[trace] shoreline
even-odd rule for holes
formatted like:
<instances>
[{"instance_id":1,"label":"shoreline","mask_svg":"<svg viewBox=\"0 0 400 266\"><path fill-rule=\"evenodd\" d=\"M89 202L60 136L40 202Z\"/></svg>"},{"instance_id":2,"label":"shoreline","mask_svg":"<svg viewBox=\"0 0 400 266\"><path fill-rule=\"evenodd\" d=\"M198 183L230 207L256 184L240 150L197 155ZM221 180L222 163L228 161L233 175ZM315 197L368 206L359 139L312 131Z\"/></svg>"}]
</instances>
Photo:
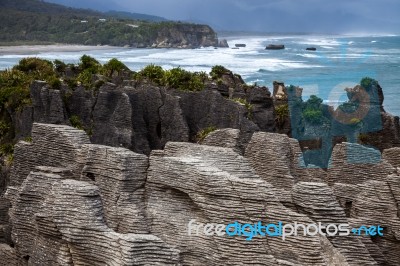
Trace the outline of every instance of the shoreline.
<instances>
[{"instance_id":1,"label":"shoreline","mask_svg":"<svg viewBox=\"0 0 400 266\"><path fill-rule=\"evenodd\" d=\"M0 55L23 55L38 54L46 52L75 52L95 50L102 50L125 49L129 49L125 47L111 46L103 45L105 46L90 46L84 45L62 44L52 44L48 45L30 45L8 46L0 46Z\"/></svg>"}]
</instances>

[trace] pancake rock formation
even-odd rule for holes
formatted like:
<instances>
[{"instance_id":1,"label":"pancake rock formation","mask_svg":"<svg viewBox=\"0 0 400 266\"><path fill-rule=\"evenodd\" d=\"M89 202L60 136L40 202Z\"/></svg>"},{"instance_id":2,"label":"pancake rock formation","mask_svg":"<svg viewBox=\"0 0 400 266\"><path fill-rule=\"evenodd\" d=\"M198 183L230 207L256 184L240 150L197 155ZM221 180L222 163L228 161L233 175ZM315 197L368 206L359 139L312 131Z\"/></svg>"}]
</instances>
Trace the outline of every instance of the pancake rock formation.
<instances>
[{"instance_id":1,"label":"pancake rock formation","mask_svg":"<svg viewBox=\"0 0 400 266\"><path fill-rule=\"evenodd\" d=\"M199 144L184 142L167 142L163 150L153 150L148 156L120 147L113 147L91 143L85 132L65 125L33 123L31 142L20 141L16 146L9 187L0 199L0 265L259 265L397 265L400 261L400 179L398 168L399 149L384 150L384 155L377 164L365 163L352 164L353 148L366 157L376 156L376 151L357 144L338 143L333 151L329 168L325 170L306 167L302 158L299 143L283 134L259 132L250 135L237 129L226 128L212 132ZM383 236L350 235L346 236L306 235L301 227L298 233L283 239L279 236L255 236L249 241L244 236L208 235L190 227L191 222L196 225L242 223L256 224L260 221L271 223L332 224L346 223L353 227L379 225L383 227Z\"/></svg>"}]
</instances>

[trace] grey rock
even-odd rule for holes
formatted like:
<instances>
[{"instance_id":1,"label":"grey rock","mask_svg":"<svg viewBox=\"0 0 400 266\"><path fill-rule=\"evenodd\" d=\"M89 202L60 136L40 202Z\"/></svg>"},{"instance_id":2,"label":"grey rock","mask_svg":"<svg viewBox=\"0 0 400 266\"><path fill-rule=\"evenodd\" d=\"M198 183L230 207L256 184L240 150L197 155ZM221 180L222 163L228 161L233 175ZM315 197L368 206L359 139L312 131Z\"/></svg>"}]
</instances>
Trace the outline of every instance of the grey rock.
<instances>
[{"instance_id":1,"label":"grey rock","mask_svg":"<svg viewBox=\"0 0 400 266\"><path fill-rule=\"evenodd\" d=\"M157 237L149 234L144 214L144 188L148 163L147 157L122 148L117 148L91 144L84 132L64 125L48 125L34 123L32 143L21 142L16 147L16 158L13 171L18 172L18 176L14 173L15 181L7 188L6 199L0 197L0 228L4 230L4 212L10 207L2 203L10 202L12 207L8 210L12 227L12 238L15 248L0 245L0 252L11 266L17 257L18 264L41 265L105 265L179 265L179 251L167 245ZM22 156L38 157L38 161L33 160L26 162ZM58 168L47 166L35 166L35 164L58 165ZM34 150L36 154L24 154L28 150ZM27 172L27 177L19 176Z\"/></svg>"},{"instance_id":2,"label":"grey rock","mask_svg":"<svg viewBox=\"0 0 400 266\"><path fill-rule=\"evenodd\" d=\"M134 233L141 234L148 233L147 225L143 221L145 220L144 211L144 187L146 179L148 164L148 160L147 156L135 153L123 148L117 148L105 146L89 144L82 147L82 156L84 157L85 165L82 171L81 180L97 185L103 202L104 216L109 227L118 232L125 233Z\"/></svg>"},{"instance_id":3,"label":"grey rock","mask_svg":"<svg viewBox=\"0 0 400 266\"><path fill-rule=\"evenodd\" d=\"M229 48L229 45L226 39L221 39L223 40L219 40L218 45L218 47L225 48Z\"/></svg>"},{"instance_id":4,"label":"grey rock","mask_svg":"<svg viewBox=\"0 0 400 266\"><path fill-rule=\"evenodd\" d=\"M385 149L382 154L382 158L389 162L392 165L397 168L400 167L400 147L393 147L395 148Z\"/></svg>"},{"instance_id":5,"label":"grey rock","mask_svg":"<svg viewBox=\"0 0 400 266\"><path fill-rule=\"evenodd\" d=\"M384 159L375 164L367 163L354 165L351 160L371 158L377 155L376 151L352 143L353 151L349 152L347 143L335 145L330 169L318 171L304 167L298 142L283 134L256 132L248 139L239 129L231 128L214 131L205 138L203 145L184 142L167 142L163 150L153 150L149 158L125 148L91 144L85 132L68 126L33 123L32 142L20 142L16 145L10 185L0 203L0 240L14 246L0 244L0 254L8 265L238 265L245 263L264 265L396 265L400 259L400 220L398 215L400 203L400 178L396 169L388 161L396 161L396 151L387 151ZM278 237L256 237L249 241L242 236L233 237L196 235L195 230L189 235L188 224L193 218L198 223L256 223L260 221L271 223L348 223L354 227L379 224L384 227L384 237L350 236L304 236L301 228L298 235L289 237L284 241ZM178 117L167 120L189 130L186 108L179 108L183 97L155 89L150 95L160 95L160 111L154 118L164 119L175 110ZM118 103L115 108L129 108L127 102L143 100L140 89L128 88L122 92L114 91ZM219 95L210 101L212 107L219 101L230 101ZM171 137L167 131L161 131L160 143ZM113 125L121 129L123 125L121 115ZM206 118L218 122L218 117Z\"/></svg>"},{"instance_id":6,"label":"grey rock","mask_svg":"<svg viewBox=\"0 0 400 266\"><path fill-rule=\"evenodd\" d=\"M34 122L44 123L63 124L68 124L68 119L64 103L63 102L60 91L51 89L48 87L47 83L40 81L36 81L31 85L30 94L31 92L32 105L34 109L33 118L34 116Z\"/></svg>"},{"instance_id":7,"label":"grey rock","mask_svg":"<svg viewBox=\"0 0 400 266\"><path fill-rule=\"evenodd\" d=\"M209 135L208 134L202 142L201 140L201 144L205 145L223 147L227 148L231 148L235 151L239 153L241 153L240 142L240 130L236 129L222 129L211 132Z\"/></svg>"},{"instance_id":8,"label":"grey rock","mask_svg":"<svg viewBox=\"0 0 400 266\"><path fill-rule=\"evenodd\" d=\"M381 156L378 150L357 144L344 142L336 145L333 149L332 155L329 163L330 167L328 173L328 183L331 184L337 183L354 184L359 184L369 180L385 181L387 176L395 172L395 168L386 161L380 159Z\"/></svg>"},{"instance_id":9,"label":"grey rock","mask_svg":"<svg viewBox=\"0 0 400 266\"><path fill-rule=\"evenodd\" d=\"M17 266L19 265L17 256L14 249L9 246L10 245L2 244L0 242L0 259L1 257L0 264L2 266Z\"/></svg>"},{"instance_id":10,"label":"grey rock","mask_svg":"<svg viewBox=\"0 0 400 266\"><path fill-rule=\"evenodd\" d=\"M246 262L265 265L275 265L279 264L288 265L303 264L324 265L323 252L318 238L307 238L301 235L292 238L286 242L276 238L255 238L251 241L247 241L242 238L212 236L208 237L192 235L188 235L187 223L193 218L199 223L229 223L234 221L245 222L255 222L267 218L269 222L296 220L303 222L311 222L304 215L298 214L283 206L278 200L271 185L253 173L248 161L229 148L225 148L185 143L170 143L166 145L164 151L154 151L150 157L150 166L146 185L147 201L147 212L152 234L159 235L166 243L177 246L182 252L182 263L186 265L219 265L223 264L236 265ZM223 248L229 246L229 249Z\"/></svg>"},{"instance_id":11,"label":"grey rock","mask_svg":"<svg viewBox=\"0 0 400 266\"><path fill-rule=\"evenodd\" d=\"M296 151L291 148L291 146L296 147L287 135L282 134L259 132L253 133L253 135L245 151L245 157L249 159L257 174L267 182L271 183L279 192L278 194L282 202L292 203L292 198L290 192L294 184L300 181L300 177L308 176L306 170L298 171L304 163L299 155L299 147Z\"/></svg>"}]
</instances>

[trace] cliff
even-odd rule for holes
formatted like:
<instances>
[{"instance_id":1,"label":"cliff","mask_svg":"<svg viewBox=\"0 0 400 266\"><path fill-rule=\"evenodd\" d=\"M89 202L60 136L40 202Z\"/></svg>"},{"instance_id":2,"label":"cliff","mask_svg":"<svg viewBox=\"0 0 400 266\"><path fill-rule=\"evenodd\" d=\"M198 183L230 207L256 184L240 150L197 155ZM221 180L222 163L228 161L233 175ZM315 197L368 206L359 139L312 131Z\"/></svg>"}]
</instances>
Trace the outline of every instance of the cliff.
<instances>
[{"instance_id":1,"label":"cliff","mask_svg":"<svg viewBox=\"0 0 400 266\"><path fill-rule=\"evenodd\" d=\"M14 45L43 43L47 44L52 43L125 46L140 48L195 48L203 46L220 46L215 32L210 26L170 21L162 21L158 18L152 18L157 21L142 20L147 16L138 16L134 20L135 14L113 12L109 13L102 13L89 10L69 8L64 6L36 0L20 0L12 1L0 0L0 17L3 27L0 28L0 45Z\"/></svg>"},{"instance_id":2,"label":"cliff","mask_svg":"<svg viewBox=\"0 0 400 266\"><path fill-rule=\"evenodd\" d=\"M297 264L306 265L396 265L400 258L400 221L398 215L400 199L400 175L392 163L400 154L398 149L385 152L385 159L377 165L353 165L345 162L347 143L337 145L332 153L333 167L326 172L299 167L302 163L298 157L300 149L297 141L281 134L260 132L254 133L245 148L244 157L231 148L242 142L239 130L229 129L214 132L204 139L205 145L181 142L168 142L162 150L153 151L148 157L123 148L91 144L87 134L70 126L34 123L32 130L32 142L19 142L16 147L14 163L11 172L11 182L0 204L3 241L14 245L0 244L1 265L78 265L82 264L101 265L106 264L129 265L238 265L250 260L261 265ZM276 237L257 237L249 241L242 237L188 235L188 223L193 219L200 223L229 223L235 221L254 223L267 220L271 223L283 222L314 223L347 223L353 226L380 224L384 229L384 237L338 236L325 236L313 237L300 234L284 240ZM370 156L373 150L358 147L364 156ZM208 145L213 142L218 143L218 147Z\"/></svg>"},{"instance_id":3,"label":"cliff","mask_svg":"<svg viewBox=\"0 0 400 266\"><path fill-rule=\"evenodd\" d=\"M79 66L63 66L58 62L56 70L63 80L55 83L51 76L44 76L47 81L35 81L27 87L29 100L14 95L0 106L2 121L9 121L9 132L0 139L17 141L8 166L6 187L0 198L0 265L239 265L251 263L261 265L397 265L400 258L400 178L399 167L400 149L397 145L398 122L381 108L383 98L382 89L372 81L368 91L377 97L370 108L383 118L382 130L371 134L388 134L380 139L378 150L355 143L339 142L329 151L329 168L321 169L307 163L306 151L298 140L276 132L288 130L300 124L306 133L318 128L314 120L333 123L322 115L297 117L289 114L295 108L325 110L318 99L301 102L301 88L276 83L272 94L264 87L246 85L240 76L220 66L214 66L210 74L189 73L181 69L165 70L152 65L134 74L115 61L101 66L93 59L83 57ZM189 223L194 220L199 224L259 223L271 223L336 224L345 223L352 227L380 225L383 229L383 236L337 235L306 236L302 230L284 240L280 237L255 237L250 241L243 236L197 235L195 229L189 234ZM349 99L362 91L356 87L349 90ZM22 61L15 70L22 71L28 64ZM371 130L366 123L353 132L360 133L360 128ZM81 77L89 69L90 80Z\"/></svg>"}]
</instances>

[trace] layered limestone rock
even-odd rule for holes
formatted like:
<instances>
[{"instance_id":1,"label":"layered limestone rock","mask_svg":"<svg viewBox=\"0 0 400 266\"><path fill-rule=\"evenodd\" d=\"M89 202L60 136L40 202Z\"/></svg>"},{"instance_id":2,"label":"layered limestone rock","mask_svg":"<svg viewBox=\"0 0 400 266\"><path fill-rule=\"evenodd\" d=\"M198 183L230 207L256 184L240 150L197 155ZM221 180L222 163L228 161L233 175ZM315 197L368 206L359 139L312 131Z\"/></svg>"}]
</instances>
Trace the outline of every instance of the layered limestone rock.
<instances>
[{"instance_id":1,"label":"layered limestone rock","mask_svg":"<svg viewBox=\"0 0 400 266\"><path fill-rule=\"evenodd\" d=\"M19 186L34 167L42 165L67 168L72 170L75 175L79 175L82 167L79 162L80 149L83 144L89 144L90 142L89 138L84 131L76 129L70 126L45 124L35 123L32 129L32 142L21 141L16 145L14 155L14 163L11 170L10 181L10 186Z\"/></svg>"},{"instance_id":2,"label":"layered limestone rock","mask_svg":"<svg viewBox=\"0 0 400 266\"><path fill-rule=\"evenodd\" d=\"M229 128L215 131L205 138L202 145L184 142L168 142L163 150L153 150L149 157L124 148L92 144L84 132L68 126L34 123L32 130L32 142L21 142L16 145L10 185L4 197L0 199L0 241L10 245L0 244L0 265L242 265L246 264L271 265L397 265L400 260L400 178L395 168L384 159L376 160L376 151L354 144L340 144L335 147L327 174L321 177L303 164L298 142L284 135L256 131L250 138L238 130ZM306 236L300 227L297 235L290 235L283 240L281 236L255 236L250 240L245 239L249 236L205 235L204 224L259 223L332 224L348 223L350 227L377 225L383 226L384 236L361 236L354 234L347 236ZM395 158L395 151L384 151L385 158Z\"/></svg>"},{"instance_id":3,"label":"layered limestone rock","mask_svg":"<svg viewBox=\"0 0 400 266\"><path fill-rule=\"evenodd\" d=\"M383 229L384 237L363 237L362 240L372 256L376 261L386 265L396 265L400 259L398 255L400 251L399 230L399 211L400 179L394 167L387 162L389 161L396 165L396 148L382 152L384 157L380 158L380 153L373 149L356 144L343 143L336 145L333 151L331 161L331 168L328 169L328 182L333 185L334 193L338 199L340 204L344 209L351 225L357 228L364 225L380 225Z\"/></svg>"},{"instance_id":4,"label":"layered limestone rock","mask_svg":"<svg viewBox=\"0 0 400 266\"><path fill-rule=\"evenodd\" d=\"M18 196L10 212L13 226L13 239L16 245L16 252L19 258L26 259L30 265L130 265L175 265L179 257L179 252L168 247L158 238L152 235L128 234L118 233L108 227L103 210L103 204L98 187L85 182L65 178L55 173L60 171L46 168L47 172L31 172L20 188Z\"/></svg>"},{"instance_id":5,"label":"layered limestone rock","mask_svg":"<svg viewBox=\"0 0 400 266\"><path fill-rule=\"evenodd\" d=\"M73 117L81 123L93 143L118 147L124 147L139 153L148 154L155 149L162 149L168 141L188 141L193 140L198 132L203 129L212 126L219 128L232 128L251 133L258 130L274 130L274 122L273 107L267 88L248 90L248 95L244 94L254 106L252 113L252 121L246 107L234 101L227 99L216 90L212 89L206 89L200 92L184 92L172 89L161 88L147 83L125 82L119 85L106 83L97 91L89 91L81 87L71 90L64 86L59 90L50 90L44 82L34 82L31 88L33 107L26 107L22 112L29 114L19 116L16 120L17 128L21 129L20 138L24 138L30 135L30 131L33 122L70 125L69 118ZM246 91L241 87L242 92Z\"/></svg>"},{"instance_id":6,"label":"layered limestone rock","mask_svg":"<svg viewBox=\"0 0 400 266\"><path fill-rule=\"evenodd\" d=\"M336 144L333 150L329 165L328 178L329 184L339 183L350 184L359 184L369 180L381 181L385 181L387 176L395 172L395 168L386 161L382 159L379 151L362 145L351 143L344 143Z\"/></svg>"},{"instance_id":7,"label":"layered limestone rock","mask_svg":"<svg viewBox=\"0 0 400 266\"><path fill-rule=\"evenodd\" d=\"M236 129L222 129L214 131L207 135L203 141L201 141L201 144L205 145L222 147L231 148L237 152L240 153L240 149L239 145L240 139L240 130Z\"/></svg>"},{"instance_id":8,"label":"layered limestone rock","mask_svg":"<svg viewBox=\"0 0 400 266\"><path fill-rule=\"evenodd\" d=\"M158 235L167 243L178 247L182 253L182 263L186 265L239 265L245 262L263 265L281 265L302 264L325 265L325 256L319 238L308 238L301 235L283 241L279 238L254 237L251 241L246 241L245 237L211 236L206 236L202 233L196 236L196 229L189 233L188 223L193 219L198 223L228 224L237 221L243 223L256 223L260 221L275 223L279 221L288 222L294 220L305 223L312 222L307 217L292 211L281 204L275 194L273 186L255 174L247 160L229 148L225 148L185 143L168 143L164 151L154 151L150 157L150 165L146 187L148 220L152 234Z\"/></svg>"},{"instance_id":9,"label":"layered limestone rock","mask_svg":"<svg viewBox=\"0 0 400 266\"><path fill-rule=\"evenodd\" d=\"M142 234L148 233L148 228L145 222L144 207L144 188L147 176L148 160L147 156L135 153L124 148L117 148L99 145L90 144L82 146L82 158L84 162L84 166L82 170L81 179L98 186L103 203L104 215L109 227L118 232Z\"/></svg>"},{"instance_id":10,"label":"layered limestone rock","mask_svg":"<svg viewBox=\"0 0 400 266\"><path fill-rule=\"evenodd\" d=\"M272 184L279 192L278 194L282 202L292 203L292 198L290 192L294 185L296 183L300 181L322 181L320 177L311 175L304 163L300 148L297 140L291 139L286 135L273 133L259 132L255 132L246 148L245 157L251 161L251 163L258 175L266 181Z\"/></svg>"},{"instance_id":11,"label":"layered limestone rock","mask_svg":"<svg viewBox=\"0 0 400 266\"><path fill-rule=\"evenodd\" d=\"M395 148L385 149L382 154L382 158L386 160L392 165L395 167L399 168L400 166L400 148L398 147L393 147Z\"/></svg>"},{"instance_id":12,"label":"layered limestone rock","mask_svg":"<svg viewBox=\"0 0 400 266\"><path fill-rule=\"evenodd\" d=\"M62 125L33 124L32 143L22 142L16 146L11 186L7 188L6 198L0 198L0 226L3 239L6 235L3 225L6 209L10 217L8 226L12 227L12 242L14 249L9 246L0 245L0 253L5 256L0 265L172 265L179 265L179 251L167 245L158 237L148 234L147 224L144 215L144 186L148 164L147 157L123 148L116 148L90 144L87 136L83 131ZM34 166L46 163L47 166ZM11 209L9 203L6 207L5 202L11 202Z\"/></svg>"}]
</instances>

